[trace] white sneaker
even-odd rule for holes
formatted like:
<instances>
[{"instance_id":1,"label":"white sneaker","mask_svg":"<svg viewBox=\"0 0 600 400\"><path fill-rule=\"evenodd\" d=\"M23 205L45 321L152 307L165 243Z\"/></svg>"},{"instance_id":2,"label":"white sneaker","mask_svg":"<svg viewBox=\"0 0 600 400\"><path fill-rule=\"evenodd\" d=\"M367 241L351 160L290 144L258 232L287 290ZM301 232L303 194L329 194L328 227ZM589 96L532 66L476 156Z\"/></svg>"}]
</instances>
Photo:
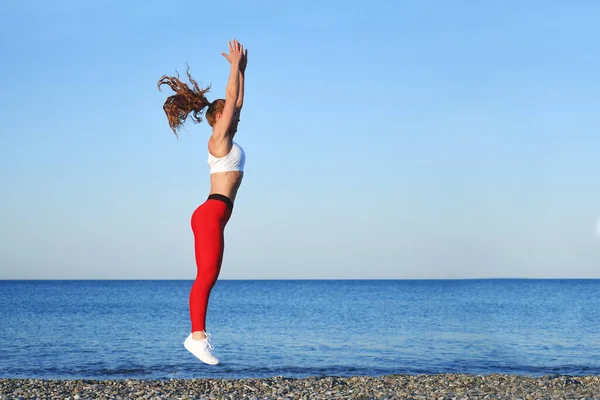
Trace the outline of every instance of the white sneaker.
<instances>
[{"instance_id":1,"label":"white sneaker","mask_svg":"<svg viewBox=\"0 0 600 400\"><path fill-rule=\"evenodd\" d=\"M214 356L213 351L214 348L211 344L209 340L210 338L210 334L206 334L206 338L202 340L193 340L191 332L184 342L184 346L187 350L204 363L212 365L217 365L220 361Z\"/></svg>"}]
</instances>

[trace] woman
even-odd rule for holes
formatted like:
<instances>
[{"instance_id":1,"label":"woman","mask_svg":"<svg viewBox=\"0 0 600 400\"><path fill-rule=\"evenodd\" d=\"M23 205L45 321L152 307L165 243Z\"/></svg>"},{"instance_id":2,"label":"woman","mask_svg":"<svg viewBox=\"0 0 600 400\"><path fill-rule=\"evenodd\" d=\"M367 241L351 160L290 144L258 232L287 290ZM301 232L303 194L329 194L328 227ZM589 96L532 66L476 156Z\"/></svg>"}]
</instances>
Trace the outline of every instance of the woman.
<instances>
[{"instance_id":1,"label":"woman","mask_svg":"<svg viewBox=\"0 0 600 400\"><path fill-rule=\"evenodd\" d=\"M211 87L201 90L187 71L188 79L193 85L192 89L175 77L163 76L158 83L159 91L162 84L168 85L176 93L167 99L163 107L168 119L169 124L175 135L190 114L193 121L197 123L202 121L200 115L206 107L206 120L212 128L212 133L208 143L208 160L211 186L208 199L193 212L191 224L195 242L195 256L197 267L197 275L190 294L189 301L191 324L191 332L184 342L185 348L204 363L215 365L220 362L214 355L209 333L205 330L206 314L210 293L219 275L224 251L224 229L231 215L236 195L242 180L245 161L244 151L233 139L237 130L240 113L243 103L245 70L247 63L247 53L236 39L229 43L229 54L221 53L230 63L230 72L226 89L226 98L209 102L204 95Z\"/></svg>"}]
</instances>

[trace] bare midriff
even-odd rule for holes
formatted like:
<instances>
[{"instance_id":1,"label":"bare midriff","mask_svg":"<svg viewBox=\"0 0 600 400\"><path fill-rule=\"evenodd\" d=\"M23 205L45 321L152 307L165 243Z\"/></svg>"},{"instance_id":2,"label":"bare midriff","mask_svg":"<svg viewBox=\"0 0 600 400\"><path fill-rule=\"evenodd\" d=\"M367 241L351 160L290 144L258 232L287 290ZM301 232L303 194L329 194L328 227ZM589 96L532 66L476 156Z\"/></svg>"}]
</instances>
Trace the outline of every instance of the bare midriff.
<instances>
[{"instance_id":1,"label":"bare midriff","mask_svg":"<svg viewBox=\"0 0 600 400\"><path fill-rule=\"evenodd\" d=\"M241 184L243 177L243 172L239 171L230 171L226 172L222 172L214 173L210 175L211 187L209 194L220 194L228 197L233 202L235 202L235 198L238 190Z\"/></svg>"}]
</instances>

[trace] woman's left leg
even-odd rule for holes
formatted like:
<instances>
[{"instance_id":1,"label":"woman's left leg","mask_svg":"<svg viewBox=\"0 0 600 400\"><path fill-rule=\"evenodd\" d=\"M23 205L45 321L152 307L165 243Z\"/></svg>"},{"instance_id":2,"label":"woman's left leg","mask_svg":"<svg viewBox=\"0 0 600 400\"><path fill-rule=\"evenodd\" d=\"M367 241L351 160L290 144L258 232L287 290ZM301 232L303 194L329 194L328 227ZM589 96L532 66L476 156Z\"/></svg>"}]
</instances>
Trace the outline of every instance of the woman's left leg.
<instances>
[{"instance_id":1,"label":"woman's left leg","mask_svg":"<svg viewBox=\"0 0 600 400\"><path fill-rule=\"evenodd\" d=\"M191 330L195 337L198 333L201 337L194 338L203 339L206 325L206 316L210 294L219 276L222 263L224 248L224 222L221 216L222 212L218 207L207 207L212 204L208 204L204 213L194 220L193 229L195 240L195 256L197 267L197 275L191 290L189 301L191 324Z\"/></svg>"},{"instance_id":2,"label":"woman's left leg","mask_svg":"<svg viewBox=\"0 0 600 400\"><path fill-rule=\"evenodd\" d=\"M230 217L232 208L231 203L210 198L195 211L192 217L192 226L195 242L195 255L197 267L197 274L190 293L189 303L192 332L184 342L184 347L202 361L209 364L218 364L219 360L212 353L213 348L209 341L209 335L205 332L206 322L206 316L210 294L219 276L224 252L224 228Z\"/></svg>"}]
</instances>

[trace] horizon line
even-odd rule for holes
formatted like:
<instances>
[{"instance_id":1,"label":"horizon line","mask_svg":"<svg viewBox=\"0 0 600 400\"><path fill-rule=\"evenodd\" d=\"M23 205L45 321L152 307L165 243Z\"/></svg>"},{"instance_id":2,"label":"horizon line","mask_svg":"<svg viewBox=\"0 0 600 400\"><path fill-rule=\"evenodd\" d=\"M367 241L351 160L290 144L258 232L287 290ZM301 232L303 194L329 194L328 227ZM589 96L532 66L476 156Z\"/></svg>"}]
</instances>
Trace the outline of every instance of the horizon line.
<instances>
[{"instance_id":1,"label":"horizon line","mask_svg":"<svg viewBox=\"0 0 600 400\"><path fill-rule=\"evenodd\" d=\"M490 277L486 278L227 278L219 279L219 281L464 281L487 280L600 280L600 277L589 277L585 278L579 277L558 277L548 278L526 277ZM0 281L194 281L194 278L1 278Z\"/></svg>"}]
</instances>

